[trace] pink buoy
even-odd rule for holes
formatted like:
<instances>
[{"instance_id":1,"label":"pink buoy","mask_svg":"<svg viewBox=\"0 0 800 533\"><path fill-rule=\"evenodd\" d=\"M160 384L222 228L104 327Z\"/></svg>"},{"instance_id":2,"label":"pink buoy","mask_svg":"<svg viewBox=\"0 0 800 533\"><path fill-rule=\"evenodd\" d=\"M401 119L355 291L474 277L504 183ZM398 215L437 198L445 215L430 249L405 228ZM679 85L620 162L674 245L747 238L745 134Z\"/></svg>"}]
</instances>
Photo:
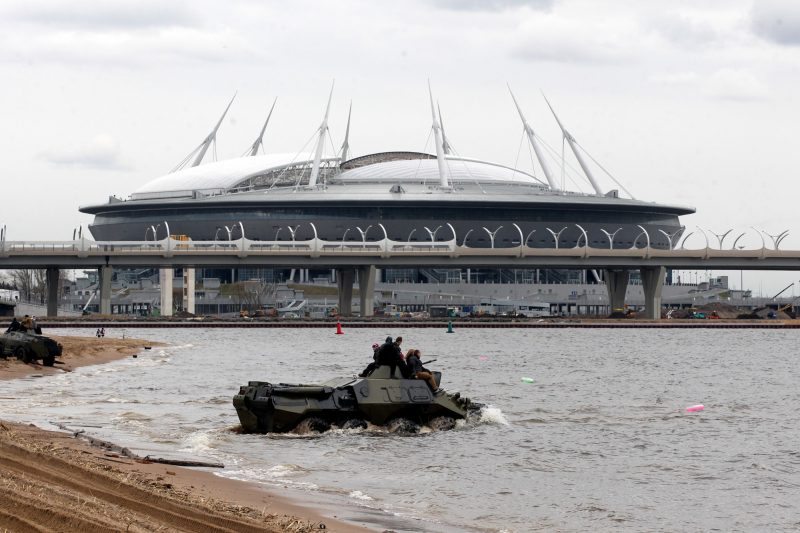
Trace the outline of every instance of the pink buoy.
<instances>
[{"instance_id":1,"label":"pink buoy","mask_svg":"<svg viewBox=\"0 0 800 533\"><path fill-rule=\"evenodd\" d=\"M705 407L704 406L703 404L698 404L696 405L690 406L686 408L686 412L696 412L703 411Z\"/></svg>"},{"instance_id":2,"label":"pink buoy","mask_svg":"<svg viewBox=\"0 0 800 533\"><path fill-rule=\"evenodd\" d=\"M479 360L484 361L488 360L488 357L484 356L479 356Z\"/></svg>"}]
</instances>

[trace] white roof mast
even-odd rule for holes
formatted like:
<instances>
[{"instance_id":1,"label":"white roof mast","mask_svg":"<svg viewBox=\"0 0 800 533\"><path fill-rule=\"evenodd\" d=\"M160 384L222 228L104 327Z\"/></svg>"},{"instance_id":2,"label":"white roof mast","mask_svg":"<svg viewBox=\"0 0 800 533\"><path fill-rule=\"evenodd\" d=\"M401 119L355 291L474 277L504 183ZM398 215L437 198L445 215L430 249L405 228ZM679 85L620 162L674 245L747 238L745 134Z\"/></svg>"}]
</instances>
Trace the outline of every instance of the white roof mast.
<instances>
[{"instance_id":1,"label":"white roof mast","mask_svg":"<svg viewBox=\"0 0 800 533\"><path fill-rule=\"evenodd\" d=\"M328 131L328 119L335 80L333 81L323 121L319 128L319 136L316 148L313 165L308 185L308 188L315 187L319 173L320 162L324 145L325 136Z\"/></svg>"},{"instance_id":2,"label":"white roof mast","mask_svg":"<svg viewBox=\"0 0 800 533\"><path fill-rule=\"evenodd\" d=\"M518 103L509 85L508 88L519 114L530 143L542 168L549 185L552 190L560 190L556 183L545 160L543 153L533 130L526 120Z\"/></svg>"},{"instance_id":3,"label":"white roof mast","mask_svg":"<svg viewBox=\"0 0 800 533\"><path fill-rule=\"evenodd\" d=\"M263 138L265 131L270 119L276 103L277 97L274 100L265 122L260 133L260 134L251 147L249 155L252 156L257 156L259 148L263 148Z\"/></svg>"},{"instance_id":4,"label":"white roof mast","mask_svg":"<svg viewBox=\"0 0 800 533\"><path fill-rule=\"evenodd\" d=\"M444 146L441 127L438 121L433 101L431 88L429 80L428 84L433 125L432 126L434 133L438 166L440 178L440 189L450 190L448 171L444 155Z\"/></svg>"},{"instance_id":5,"label":"white roof mast","mask_svg":"<svg viewBox=\"0 0 800 533\"><path fill-rule=\"evenodd\" d=\"M347 159L349 148L349 137L350 123L352 107L352 100L348 112L348 116L346 129L344 141L342 145L342 153L340 161L343 164Z\"/></svg>"},{"instance_id":6,"label":"white roof mast","mask_svg":"<svg viewBox=\"0 0 800 533\"><path fill-rule=\"evenodd\" d=\"M574 138L572 136L564 127L544 94L543 95L561 130L564 137L568 143L577 160L598 196L603 196L604 194L602 190L599 186L590 170L576 146Z\"/></svg>"},{"instance_id":7,"label":"white roof mast","mask_svg":"<svg viewBox=\"0 0 800 533\"><path fill-rule=\"evenodd\" d=\"M212 142L214 142L216 138L216 133L234 100L236 96L235 93L218 122L212 131L201 144L197 155L191 165L191 167L195 167L199 165Z\"/></svg>"}]
</instances>

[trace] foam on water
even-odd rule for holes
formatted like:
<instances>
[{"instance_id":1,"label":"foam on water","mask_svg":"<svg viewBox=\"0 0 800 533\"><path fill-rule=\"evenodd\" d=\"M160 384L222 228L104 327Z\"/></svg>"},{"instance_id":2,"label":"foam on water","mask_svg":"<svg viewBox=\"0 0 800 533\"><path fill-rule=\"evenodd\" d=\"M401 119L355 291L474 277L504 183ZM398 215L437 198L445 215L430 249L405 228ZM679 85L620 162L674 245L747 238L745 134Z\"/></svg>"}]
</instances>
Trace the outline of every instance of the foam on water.
<instances>
[{"instance_id":1,"label":"foam on water","mask_svg":"<svg viewBox=\"0 0 800 533\"><path fill-rule=\"evenodd\" d=\"M508 420L501 410L502 409L489 405L487 405L479 411L480 416L478 420L478 424L501 425L508 426L509 424Z\"/></svg>"}]
</instances>

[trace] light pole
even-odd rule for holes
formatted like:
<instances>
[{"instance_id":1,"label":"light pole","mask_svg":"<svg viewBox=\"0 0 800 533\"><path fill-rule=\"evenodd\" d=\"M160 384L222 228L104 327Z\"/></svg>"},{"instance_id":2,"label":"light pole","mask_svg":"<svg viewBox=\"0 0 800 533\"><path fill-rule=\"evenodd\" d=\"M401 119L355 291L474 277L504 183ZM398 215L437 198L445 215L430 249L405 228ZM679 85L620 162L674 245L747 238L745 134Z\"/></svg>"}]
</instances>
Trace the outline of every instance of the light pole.
<instances>
[{"instance_id":1,"label":"light pole","mask_svg":"<svg viewBox=\"0 0 800 533\"><path fill-rule=\"evenodd\" d=\"M440 225L433 230L431 230L427 227L423 228L427 231L431 238L431 243L435 242L435 238L436 234L442 226Z\"/></svg>"},{"instance_id":2,"label":"light pole","mask_svg":"<svg viewBox=\"0 0 800 533\"><path fill-rule=\"evenodd\" d=\"M491 248L494 249L495 237L495 236L500 230L504 226L500 226L493 232L488 229L489 228L483 227L483 228L487 233L489 235L491 244Z\"/></svg>"},{"instance_id":3,"label":"light pole","mask_svg":"<svg viewBox=\"0 0 800 533\"><path fill-rule=\"evenodd\" d=\"M295 242L295 237L297 229L301 226L299 225L293 227L292 226L288 226L288 231L289 229L291 235L293 246Z\"/></svg>"},{"instance_id":4,"label":"light pole","mask_svg":"<svg viewBox=\"0 0 800 533\"><path fill-rule=\"evenodd\" d=\"M144 239L146 242L148 239L148 231L152 231L153 235L153 239L154 241L158 240L156 235L158 227L160 227L160 223L156 226L150 225L150 226L146 228Z\"/></svg>"},{"instance_id":5,"label":"light pole","mask_svg":"<svg viewBox=\"0 0 800 533\"><path fill-rule=\"evenodd\" d=\"M410 247L410 242L411 238L416 231L416 228L413 228L409 234L407 240L407 246Z\"/></svg>"},{"instance_id":6,"label":"light pole","mask_svg":"<svg viewBox=\"0 0 800 533\"><path fill-rule=\"evenodd\" d=\"M567 229L567 227L563 227L562 229L557 232L554 231L548 227L546 229L550 232L554 239L554 243L555 249L559 249L559 242L560 236L563 231Z\"/></svg>"},{"instance_id":7,"label":"light pole","mask_svg":"<svg viewBox=\"0 0 800 533\"><path fill-rule=\"evenodd\" d=\"M366 237L367 233L372 226L373 225L370 225L364 230L357 226L356 229L358 230L362 237L362 245L366 245Z\"/></svg>"},{"instance_id":8,"label":"light pole","mask_svg":"<svg viewBox=\"0 0 800 533\"><path fill-rule=\"evenodd\" d=\"M345 241L346 241L346 237L351 228L348 227L345 231L342 238L342 243L341 248L343 249Z\"/></svg>"},{"instance_id":9,"label":"light pole","mask_svg":"<svg viewBox=\"0 0 800 533\"><path fill-rule=\"evenodd\" d=\"M466 242L469 236L474 230L474 228L470 228L465 235L463 240L462 243L462 247L466 246Z\"/></svg>"}]
</instances>

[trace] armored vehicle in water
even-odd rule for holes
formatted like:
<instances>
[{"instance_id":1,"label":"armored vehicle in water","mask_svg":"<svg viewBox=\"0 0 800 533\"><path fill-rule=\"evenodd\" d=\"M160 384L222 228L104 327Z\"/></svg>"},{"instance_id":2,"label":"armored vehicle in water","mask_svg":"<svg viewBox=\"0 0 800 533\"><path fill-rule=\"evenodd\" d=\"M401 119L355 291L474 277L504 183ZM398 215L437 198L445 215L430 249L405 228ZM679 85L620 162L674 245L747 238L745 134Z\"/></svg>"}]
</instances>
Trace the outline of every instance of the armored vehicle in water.
<instances>
[{"instance_id":1,"label":"armored vehicle in water","mask_svg":"<svg viewBox=\"0 0 800 533\"><path fill-rule=\"evenodd\" d=\"M452 427L456 419L464 419L469 411L480 407L468 398L462 398L459 393L433 392L424 380L412 379L390 378L388 366L379 366L370 376L337 378L318 384L274 384L267 382L251 381L234 396L233 402L245 433L288 432L304 422L310 422L309 429L319 431L335 426L346 428L366 427L367 422L381 426L395 420L406 420L416 424L426 424L436 421L439 428ZM434 372L438 384L441 379L441 372Z\"/></svg>"},{"instance_id":2,"label":"armored vehicle in water","mask_svg":"<svg viewBox=\"0 0 800 533\"><path fill-rule=\"evenodd\" d=\"M31 363L41 359L45 366L53 366L56 358L62 354L62 345L51 338L42 335L18 331L3 333L0 337L0 358L5 358L12 355L26 363Z\"/></svg>"}]
</instances>

